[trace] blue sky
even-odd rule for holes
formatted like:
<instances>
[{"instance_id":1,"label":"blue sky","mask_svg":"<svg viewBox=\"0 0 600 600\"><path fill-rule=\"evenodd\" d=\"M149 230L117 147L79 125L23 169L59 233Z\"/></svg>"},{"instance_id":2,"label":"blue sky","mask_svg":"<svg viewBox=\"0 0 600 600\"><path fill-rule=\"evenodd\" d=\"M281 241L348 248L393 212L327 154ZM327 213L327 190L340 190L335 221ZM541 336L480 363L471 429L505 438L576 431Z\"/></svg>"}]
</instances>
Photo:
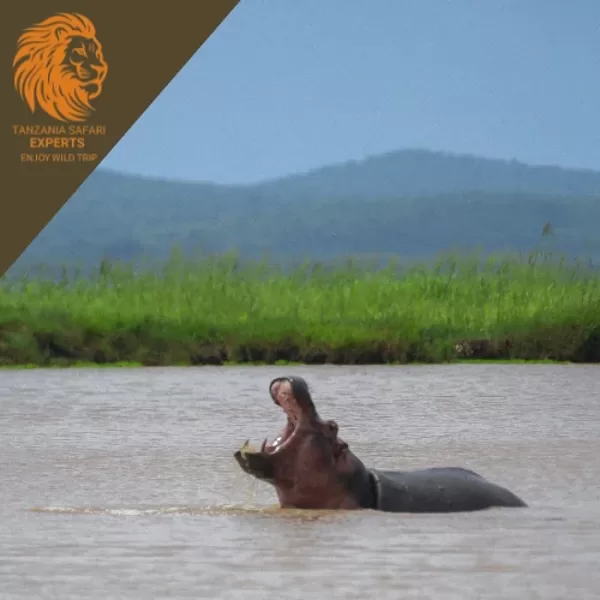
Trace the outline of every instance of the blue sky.
<instances>
[{"instance_id":1,"label":"blue sky","mask_svg":"<svg viewBox=\"0 0 600 600\"><path fill-rule=\"evenodd\" d=\"M225 183L253 182L401 148L414 147L520 160L525 162L600 169L600 0L242 0L235 9L101 164L125 172Z\"/></svg>"}]
</instances>

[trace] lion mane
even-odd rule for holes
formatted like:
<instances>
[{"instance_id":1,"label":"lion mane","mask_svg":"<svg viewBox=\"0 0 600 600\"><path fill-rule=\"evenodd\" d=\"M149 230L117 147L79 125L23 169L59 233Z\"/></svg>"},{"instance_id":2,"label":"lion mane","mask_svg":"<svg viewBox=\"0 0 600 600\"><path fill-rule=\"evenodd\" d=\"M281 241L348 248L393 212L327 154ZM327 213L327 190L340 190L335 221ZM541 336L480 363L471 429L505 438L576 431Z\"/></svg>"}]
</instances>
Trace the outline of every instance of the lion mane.
<instances>
[{"instance_id":1,"label":"lion mane","mask_svg":"<svg viewBox=\"0 0 600 600\"><path fill-rule=\"evenodd\" d=\"M102 53L102 46L97 38L94 25L88 18L80 14L59 13L25 30L19 38L13 63L15 88L33 113L38 107L52 117L60 121L85 121L94 110L91 101L100 95L108 67Z\"/></svg>"}]
</instances>

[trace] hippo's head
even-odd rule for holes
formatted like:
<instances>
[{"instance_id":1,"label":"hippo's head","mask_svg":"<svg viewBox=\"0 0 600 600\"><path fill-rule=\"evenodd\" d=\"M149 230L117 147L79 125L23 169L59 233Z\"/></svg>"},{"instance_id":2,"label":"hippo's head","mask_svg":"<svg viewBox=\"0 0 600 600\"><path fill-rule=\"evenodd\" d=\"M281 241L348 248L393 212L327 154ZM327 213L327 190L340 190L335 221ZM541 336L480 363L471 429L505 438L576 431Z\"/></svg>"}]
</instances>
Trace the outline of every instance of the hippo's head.
<instances>
[{"instance_id":1,"label":"hippo's head","mask_svg":"<svg viewBox=\"0 0 600 600\"><path fill-rule=\"evenodd\" d=\"M373 488L369 474L363 464L349 449L347 444L338 437L338 427L334 420L324 421L319 417L305 381L299 377L282 377L272 381L269 388L274 403L282 408L287 417L287 422L280 435L271 443L264 441L259 452L248 449L247 445L235 453L235 459L246 473L272 484L275 488L282 508L331 509L351 509L371 506L373 502Z\"/></svg>"}]
</instances>

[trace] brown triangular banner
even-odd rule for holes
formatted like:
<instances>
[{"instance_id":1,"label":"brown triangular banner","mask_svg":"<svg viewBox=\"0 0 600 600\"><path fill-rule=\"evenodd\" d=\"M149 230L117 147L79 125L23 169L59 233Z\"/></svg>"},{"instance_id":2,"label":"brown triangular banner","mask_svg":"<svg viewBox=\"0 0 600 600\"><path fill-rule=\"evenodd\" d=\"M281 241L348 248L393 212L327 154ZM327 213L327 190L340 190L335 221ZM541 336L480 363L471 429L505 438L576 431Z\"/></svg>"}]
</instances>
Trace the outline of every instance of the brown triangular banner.
<instances>
[{"instance_id":1,"label":"brown triangular banner","mask_svg":"<svg viewBox=\"0 0 600 600\"><path fill-rule=\"evenodd\" d=\"M97 2L91 0L59 1L38 0L13 4L3 17L0 27L0 54L4 67L0 72L0 89L7 102L2 113L0 156L2 162L3 188L0 206L0 275L6 272L14 262L232 10L240 0L212 0L208 2L173 0L167 3Z\"/></svg>"}]
</instances>

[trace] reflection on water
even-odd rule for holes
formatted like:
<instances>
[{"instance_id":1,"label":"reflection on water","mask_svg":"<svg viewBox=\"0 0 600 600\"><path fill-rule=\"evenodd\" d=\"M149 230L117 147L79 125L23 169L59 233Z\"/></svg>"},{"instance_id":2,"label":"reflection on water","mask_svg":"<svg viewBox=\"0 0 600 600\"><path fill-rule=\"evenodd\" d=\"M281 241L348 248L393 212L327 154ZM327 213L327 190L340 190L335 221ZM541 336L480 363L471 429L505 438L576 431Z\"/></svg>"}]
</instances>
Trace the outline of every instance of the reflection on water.
<instances>
[{"instance_id":1,"label":"reflection on water","mask_svg":"<svg viewBox=\"0 0 600 600\"><path fill-rule=\"evenodd\" d=\"M423 367L202 368L0 371L0 599L34 599L261 598L364 598L367 593L380 598L598 599L600 546L600 368L590 366L476 365ZM511 489L531 505L526 509L497 509L476 513L441 515L393 515L375 512L287 511L278 508L273 490L241 472L232 454L249 436L254 443L278 432L284 419L266 395L271 378L293 372L304 375L312 386L321 416L338 420L341 435L367 464L387 469L452 464L470 468Z\"/></svg>"},{"instance_id":2,"label":"reflection on water","mask_svg":"<svg viewBox=\"0 0 600 600\"><path fill-rule=\"evenodd\" d=\"M88 514L122 516L167 515L189 515L228 516L261 515L272 518L292 519L298 521L314 521L326 518L344 518L346 515L340 511L326 510L281 509L277 504L270 507L242 506L237 505L227 506L222 506L188 507L120 507L122 508L53 506L39 507L34 507L28 510L35 513L48 513L78 515Z\"/></svg>"}]
</instances>

